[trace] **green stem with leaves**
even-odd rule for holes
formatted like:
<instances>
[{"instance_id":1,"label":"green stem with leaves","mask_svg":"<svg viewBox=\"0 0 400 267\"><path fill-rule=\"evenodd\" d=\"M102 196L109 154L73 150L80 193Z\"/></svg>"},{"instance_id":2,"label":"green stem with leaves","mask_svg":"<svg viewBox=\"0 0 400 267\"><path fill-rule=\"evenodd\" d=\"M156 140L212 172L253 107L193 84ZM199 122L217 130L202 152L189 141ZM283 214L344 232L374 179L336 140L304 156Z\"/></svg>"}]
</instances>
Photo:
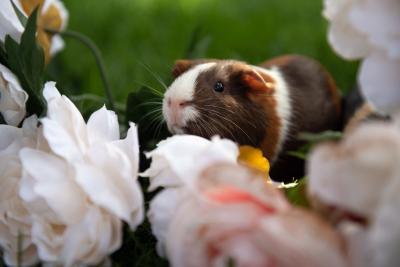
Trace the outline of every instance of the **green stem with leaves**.
<instances>
[{"instance_id":1,"label":"green stem with leaves","mask_svg":"<svg viewBox=\"0 0 400 267\"><path fill-rule=\"evenodd\" d=\"M109 108L113 110L115 110L114 100L113 99L110 86L109 81L106 74L105 65L100 51L96 45L91 39L84 35L78 32L67 30L60 32L49 29L47 29L48 32L54 34L59 34L66 37L70 37L77 40L89 48L93 54L94 58L95 56L96 63L99 69L101 79L103 83L105 94L108 101Z\"/></svg>"}]
</instances>

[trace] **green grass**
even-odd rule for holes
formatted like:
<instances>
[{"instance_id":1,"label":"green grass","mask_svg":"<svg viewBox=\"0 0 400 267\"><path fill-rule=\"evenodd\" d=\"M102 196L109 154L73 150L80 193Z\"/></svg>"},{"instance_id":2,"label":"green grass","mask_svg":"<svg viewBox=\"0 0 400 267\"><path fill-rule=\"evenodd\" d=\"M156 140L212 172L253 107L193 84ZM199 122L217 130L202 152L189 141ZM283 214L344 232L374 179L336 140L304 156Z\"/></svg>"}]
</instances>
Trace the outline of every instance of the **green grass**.
<instances>
[{"instance_id":1,"label":"green grass","mask_svg":"<svg viewBox=\"0 0 400 267\"><path fill-rule=\"evenodd\" d=\"M96 42L103 53L114 95L119 102L125 102L128 93L139 89L143 82L161 90L161 87L140 62L147 64L153 71L168 81L173 61L186 56L194 30L198 32L198 49L190 56L197 57L232 58L257 63L274 56L289 53L300 53L316 58L326 66L333 74L341 88L346 91L353 86L355 79L356 64L343 61L332 52L326 40L326 30L327 24L321 15L322 1L299 0L295 1L289 0L191 0L136 0L90 1L70 0L64 2L70 13L69 29L84 33ZM50 66L50 78L56 80L61 90L67 93L77 94L82 92L103 95L101 83L94 60L88 50L76 41L67 39L66 48Z\"/></svg>"}]
</instances>

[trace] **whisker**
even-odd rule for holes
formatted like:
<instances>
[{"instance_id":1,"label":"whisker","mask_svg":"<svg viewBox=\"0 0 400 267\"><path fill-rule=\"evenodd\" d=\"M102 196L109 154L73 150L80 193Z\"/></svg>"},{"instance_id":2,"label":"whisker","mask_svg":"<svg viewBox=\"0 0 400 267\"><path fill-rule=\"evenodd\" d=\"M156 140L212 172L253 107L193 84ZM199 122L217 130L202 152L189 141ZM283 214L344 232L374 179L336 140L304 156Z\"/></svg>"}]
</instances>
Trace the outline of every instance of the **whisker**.
<instances>
[{"instance_id":1,"label":"whisker","mask_svg":"<svg viewBox=\"0 0 400 267\"><path fill-rule=\"evenodd\" d=\"M166 85L159 75L158 75L152 71L149 67L149 66L144 63L140 61L138 61L151 75L163 86L166 91L168 87Z\"/></svg>"}]
</instances>

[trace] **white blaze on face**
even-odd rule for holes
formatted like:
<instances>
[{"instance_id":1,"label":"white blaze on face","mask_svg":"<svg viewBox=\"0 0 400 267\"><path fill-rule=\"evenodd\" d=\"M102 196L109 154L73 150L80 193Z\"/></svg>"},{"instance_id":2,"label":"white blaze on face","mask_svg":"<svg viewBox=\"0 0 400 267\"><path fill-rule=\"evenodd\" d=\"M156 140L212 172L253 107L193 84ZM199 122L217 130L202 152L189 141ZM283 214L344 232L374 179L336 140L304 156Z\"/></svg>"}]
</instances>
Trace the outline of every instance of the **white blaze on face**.
<instances>
[{"instance_id":1,"label":"white blaze on face","mask_svg":"<svg viewBox=\"0 0 400 267\"><path fill-rule=\"evenodd\" d=\"M199 116L199 111L193 107L190 103L193 99L197 81L199 74L213 67L217 63L205 63L198 65L179 76L175 80L164 94L163 105L163 115L167 123L168 128L171 132L179 134L184 133L183 129L189 121L192 121Z\"/></svg>"}]
</instances>

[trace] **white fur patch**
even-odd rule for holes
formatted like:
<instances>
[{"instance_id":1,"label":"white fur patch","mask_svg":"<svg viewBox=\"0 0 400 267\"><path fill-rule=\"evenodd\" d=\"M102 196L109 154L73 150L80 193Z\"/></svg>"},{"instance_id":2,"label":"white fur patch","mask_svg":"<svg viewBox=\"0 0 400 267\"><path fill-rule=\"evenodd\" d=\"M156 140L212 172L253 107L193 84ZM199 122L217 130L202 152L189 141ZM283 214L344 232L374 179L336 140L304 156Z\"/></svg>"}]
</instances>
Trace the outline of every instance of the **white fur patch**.
<instances>
[{"instance_id":1,"label":"white fur patch","mask_svg":"<svg viewBox=\"0 0 400 267\"><path fill-rule=\"evenodd\" d=\"M181 112L178 117L180 118L178 123L174 125L171 125L170 111L168 105L168 100L175 102L183 102L192 101L193 99L196 86L197 79L198 75L217 64L213 62L209 63L200 64L189 70L178 77L174 81L167 90L164 95L163 104L163 115L166 120L169 129L173 132L178 133L182 132L180 128L186 126L187 122L193 120L199 116L199 111L192 106L183 107L179 112Z\"/></svg>"},{"instance_id":2,"label":"white fur patch","mask_svg":"<svg viewBox=\"0 0 400 267\"><path fill-rule=\"evenodd\" d=\"M268 75L274 80L276 84L275 89L275 98L277 102L277 113L282 125L277 146L276 147L276 152L274 157L271 162L275 161L280 152L285 141L288 135L290 124L292 105L290 99L289 91L288 86L284 79L282 74L277 67L272 67L271 69L267 69L256 66L253 66L256 71L264 73Z\"/></svg>"}]
</instances>

